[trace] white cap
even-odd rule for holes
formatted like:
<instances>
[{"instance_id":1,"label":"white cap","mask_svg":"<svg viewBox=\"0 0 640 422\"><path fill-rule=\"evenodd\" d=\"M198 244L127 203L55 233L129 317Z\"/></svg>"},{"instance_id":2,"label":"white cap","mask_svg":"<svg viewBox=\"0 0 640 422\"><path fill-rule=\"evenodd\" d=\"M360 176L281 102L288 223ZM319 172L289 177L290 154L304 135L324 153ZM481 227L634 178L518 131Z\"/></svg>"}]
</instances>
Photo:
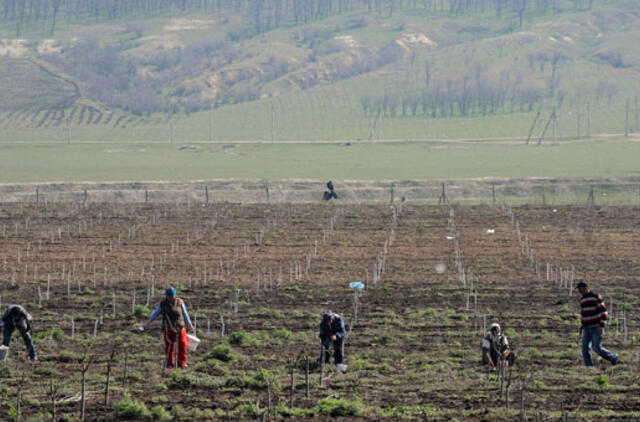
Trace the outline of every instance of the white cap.
<instances>
[{"instance_id":1,"label":"white cap","mask_svg":"<svg viewBox=\"0 0 640 422\"><path fill-rule=\"evenodd\" d=\"M500 330L500 325L497 323L492 323L490 326L490 331L494 331L492 330L497 329L499 332Z\"/></svg>"}]
</instances>

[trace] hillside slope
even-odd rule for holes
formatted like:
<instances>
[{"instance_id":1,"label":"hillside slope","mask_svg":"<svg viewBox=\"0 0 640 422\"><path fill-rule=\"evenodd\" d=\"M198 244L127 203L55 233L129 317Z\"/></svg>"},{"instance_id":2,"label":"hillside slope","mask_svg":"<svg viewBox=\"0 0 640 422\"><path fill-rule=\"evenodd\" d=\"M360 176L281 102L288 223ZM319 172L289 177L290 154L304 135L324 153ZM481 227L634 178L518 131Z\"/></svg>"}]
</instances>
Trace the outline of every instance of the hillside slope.
<instances>
[{"instance_id":1,"label":"hillside slope","mask_svg":"<svg viewBox=\"0 0 640 422\"><path fill-rule=\"evenodd\" d=\"M332 3L326 10L314 1L311 10L295 10L297 2L262 0L263 10L241 2L232 7L223 2L185 2L148 12L123 7L97 18L84 10L72 10L73 2L64 2L53 33L51 19L33 15L28 26L18 13L5 12L0 30L6 38L0 40L0 127L2 140L21 140L12 129L77 128L88 139L96 139L96 133L116 129L144 128L142 138L176 136L180 122L191 129L184 132L184 139L283 139L414 138L441 125L431 136L465 136L451 126L469 125L473 137L493 137L500 133L486 127L502 121L500 117L521 113L515 130L505 129L505 136L526 136L533 120L537 137L554 111L579 133L625 131L619 116L629 98L632 115L640 87L640 49L635 41L640 35L640 13L631 1L557 1L555 10L546 2L516 2L494 2L491 8L485 2L427 1L348 1ZM298 128L290 128L289 118L294 117ZM637 130L637 121L631 118L631 130Z\"/></svg>"}]
</instances>

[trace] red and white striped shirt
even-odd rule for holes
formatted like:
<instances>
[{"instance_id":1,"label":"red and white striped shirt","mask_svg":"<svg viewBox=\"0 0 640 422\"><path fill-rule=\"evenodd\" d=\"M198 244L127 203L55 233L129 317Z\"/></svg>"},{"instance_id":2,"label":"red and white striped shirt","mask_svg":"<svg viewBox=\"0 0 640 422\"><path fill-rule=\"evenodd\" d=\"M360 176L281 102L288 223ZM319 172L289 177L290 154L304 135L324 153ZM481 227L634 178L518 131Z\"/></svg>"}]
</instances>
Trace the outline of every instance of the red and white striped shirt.
<instances>
[{"instance_id":1,"label":"red and white striped shirt","mask_svg":"<svg viewBox=\"0 0 640 422\"><path fill-rule=\"evenodd\" d=\"M608 318L608 315L605 304L602 299L602 297L593 291L588 291L582 298L580 302L581 310L581 318L582 328L589 328L599 326L604 327Z\"/></svg>"}]
</instances>

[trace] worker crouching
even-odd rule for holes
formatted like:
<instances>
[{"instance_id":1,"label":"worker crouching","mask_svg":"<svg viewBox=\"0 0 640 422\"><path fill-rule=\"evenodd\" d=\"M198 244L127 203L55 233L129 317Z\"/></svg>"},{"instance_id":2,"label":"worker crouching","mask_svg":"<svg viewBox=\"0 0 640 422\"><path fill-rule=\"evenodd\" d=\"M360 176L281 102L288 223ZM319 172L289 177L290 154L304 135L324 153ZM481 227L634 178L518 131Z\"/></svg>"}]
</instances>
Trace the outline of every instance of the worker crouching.
<instances>
[{"instance_id":1,"label":"worker crouching","mask_svg":"<svg viewBox=\"0 0 640 422\"><path fill-rule=\"evenodd\" d=\"M341 316L328 310L323 313L322 321L319 327L319 337L323 345L323 355L319 358L324 360L325 363L329 363L330 359L329 347L333 344L334 354L334 362L339 369L342 368L343 360L343 342L346 332L343 320Z\"/></svg>"},{"instance_id":2,"label":"worker crouching","mask_svg":"<svg viewBox=\"0 0 640 422\"><path fill-rule=\"evenodd\" d=\"M500 325L494 322L490 327L490 332L483 338L482 345L482 360L484 365L488 365L493 368L504 366L513 365L515 358L515 353L511 352L507 338L501 331Z\"/></svg>"}]
</instances>

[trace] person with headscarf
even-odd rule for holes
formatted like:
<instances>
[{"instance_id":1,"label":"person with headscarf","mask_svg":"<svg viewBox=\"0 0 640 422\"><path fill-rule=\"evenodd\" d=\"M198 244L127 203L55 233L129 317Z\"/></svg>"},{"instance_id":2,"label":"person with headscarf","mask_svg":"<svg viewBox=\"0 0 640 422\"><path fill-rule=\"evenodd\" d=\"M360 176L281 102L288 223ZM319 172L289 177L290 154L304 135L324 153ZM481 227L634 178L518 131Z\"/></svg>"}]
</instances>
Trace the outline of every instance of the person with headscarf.
<instances>
[{"instance_id":1,"label":"person with headscarf","mask_svg":"<svg viewBox=\"0 0 640 422\"><path fill-rule=\"evenodd\" d=\"M508 362L512 364L515 357L516 356L511 354L507 337L501 333L501 329L499 323L492 323L490 327L490 332L483 338L482 345L482 361L484 365L495 367L503 362Z\"/></svg>"},{"instance_id":2,"label":"person with headscarf","mask_svg":"<svg viewBox=\"0 0 640 422\"><path fill-rule=\"evenodd\" d=\"M344 322L341 316L329 310L323 311L322 320L319 327L319 337L323 346L323 356L320 357L328 364L330 361L330 354L329 349L333 344L334 352L334 362L337 366L343 364L343 342L346 332Z\"/></svg>"},{"instance_id":3,"label":"person with headscarf","mask_svg":"<svg viewBox=\"0 0 640 422\"><path fill-rule=\"evenodd\" d=\"M169 286L165 291L165 299L158 306L145 324L141 327L141 331L144 331L148 325L160 315L162 316L166 360L166 367L171 368L174 366L174 345L177 341L178 347L178 368L187 368L186 356L187 358L187 342L186 329L193 333L194 329L183 300L177 297L175 287Z\"/></svg>"}]
</instances>

